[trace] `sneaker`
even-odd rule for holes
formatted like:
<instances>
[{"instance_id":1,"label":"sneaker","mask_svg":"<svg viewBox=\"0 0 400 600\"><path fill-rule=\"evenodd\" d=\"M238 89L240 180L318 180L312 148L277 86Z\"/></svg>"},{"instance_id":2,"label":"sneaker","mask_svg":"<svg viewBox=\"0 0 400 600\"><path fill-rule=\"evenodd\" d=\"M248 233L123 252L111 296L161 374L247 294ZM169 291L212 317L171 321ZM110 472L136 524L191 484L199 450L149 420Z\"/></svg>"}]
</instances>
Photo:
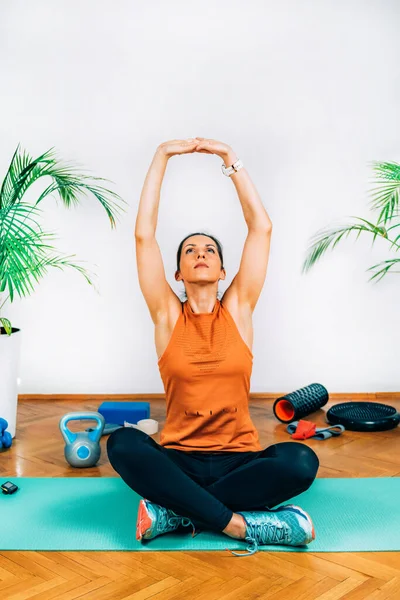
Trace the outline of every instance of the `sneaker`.
<instances>
[{"instance_id":1,"label":"sneaker","mask_svg":"<svg viewBox=\"0 0 400 600\"><path fill-rule=\"evenodd\" d=\"M294 505L283 505L276 509L265 511L248 511L238 512L244 517L246 524L246 534L245 541L250 542L251 545L247 547L248 553L237 553L226 549L236 556L246 556L251 555L258 551L258 545L264 545L272 544L298 546L307 544L314 540L315 536L314 526L310 517L305 511L298 506Z\"/></svg>"},{"instance_id":2,"label":"sneaker","mask_svg":"<svg viewBox=\"0 0 400 600\"><path fill-rule=\"evenodd\" d=\"M190 519L178 515L173 511L157 504L153 503L146 499L141 499L139 504L136 528L136 538L139 542L143 539L152 539L158 535L174 531L181 525L185 526L192 525L193 529L193 537L195 529Z\"/></svg>"}]
</instances>

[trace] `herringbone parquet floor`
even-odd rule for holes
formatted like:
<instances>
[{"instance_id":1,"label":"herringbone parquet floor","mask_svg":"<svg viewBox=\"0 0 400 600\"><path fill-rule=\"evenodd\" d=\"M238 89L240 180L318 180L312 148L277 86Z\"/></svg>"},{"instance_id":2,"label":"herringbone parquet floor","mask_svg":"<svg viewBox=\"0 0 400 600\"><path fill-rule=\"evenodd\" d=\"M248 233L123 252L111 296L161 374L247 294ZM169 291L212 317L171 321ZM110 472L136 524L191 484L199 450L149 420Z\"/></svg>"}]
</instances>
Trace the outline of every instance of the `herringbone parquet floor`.
<instances>
[{"instance_id":1,"label":"herringbone parquet floor","mask_svg":"<svg viewBox=\"0 0 400 600\"><path fill-rule=\"evenodd\" d=\"M283 600L370 600L400 600L400 553L326 553L260 552L244 559L223 552L33 552L0 551L0 600L76 600L129 600L240 600L260 599ZM0 453L0 481L17 476L33 477L88 476L117 476L108 461L105 450L106 436L101 439L102 455L97 467L81 470L72 468L65 461L63 452L64 444L58 428L59 419L66 413L81 410L96 410L105 397L75 397L68 399L54 397L19 397L17 434L10 449ZM316 451L320 460L319 477L396 477L400 475L400 437L398 428L387 432L365 433L347 431L339 437L324 441L308 440L304 442ZM285 427L272 415L272 395L252 394L250 404L252 419L258 429L262 446L290 439ZM353 399L386 402L400 410L400 394L337 395L333 394L324 409L306 418L323 426L325 411L334 403ZM112 397L116 400L149 400L151 405L151 417L158 420L161 429L165 421L165 403L159 395ZM72 431L79 431L79 422L70 422L69 426ZM159 443L159 433L152 437Z\"/></svg>"}]
</instances>

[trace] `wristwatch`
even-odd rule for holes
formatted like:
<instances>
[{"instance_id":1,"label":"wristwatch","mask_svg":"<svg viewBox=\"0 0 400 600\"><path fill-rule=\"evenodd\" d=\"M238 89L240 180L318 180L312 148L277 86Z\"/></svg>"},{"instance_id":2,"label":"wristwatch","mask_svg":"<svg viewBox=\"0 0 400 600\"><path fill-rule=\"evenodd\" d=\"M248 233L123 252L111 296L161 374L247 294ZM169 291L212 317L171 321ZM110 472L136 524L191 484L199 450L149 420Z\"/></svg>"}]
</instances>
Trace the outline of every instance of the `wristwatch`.
<instances>
[{"instance_id":1,"label":"wristwatch","mask_svg":"<svg viewBox=\"0 0 400 600\"><path fill-rule=\"evenodd\" d=\"M224 163L223 163L221 167L223 174L229 177L230 177L232 173L239 171L243 166L243 162L239 159L229 167L226 167Z\"/></svg>"}]
</instances>

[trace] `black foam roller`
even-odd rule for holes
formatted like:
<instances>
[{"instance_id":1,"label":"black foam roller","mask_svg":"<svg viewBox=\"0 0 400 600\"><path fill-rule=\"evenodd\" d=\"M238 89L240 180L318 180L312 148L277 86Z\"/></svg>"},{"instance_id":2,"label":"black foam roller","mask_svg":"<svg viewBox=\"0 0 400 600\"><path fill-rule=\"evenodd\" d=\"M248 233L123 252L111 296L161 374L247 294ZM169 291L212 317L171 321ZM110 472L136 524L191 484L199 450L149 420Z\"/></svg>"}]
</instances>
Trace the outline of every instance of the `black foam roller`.
<instances>
[{"instance_id":1,"label":"black foam roller","mask_svg":"<svg viewBox=\"0 0 400 600\"><path fill-rule=\"evenodd\" d=\"M287 423L298 420L318 410L328 402L329 397L327 389L322 385L317 383L313 383L309 385L279 398L274 402L273 409L276 418L282 422Z\"/></svg>"}]
</instances>

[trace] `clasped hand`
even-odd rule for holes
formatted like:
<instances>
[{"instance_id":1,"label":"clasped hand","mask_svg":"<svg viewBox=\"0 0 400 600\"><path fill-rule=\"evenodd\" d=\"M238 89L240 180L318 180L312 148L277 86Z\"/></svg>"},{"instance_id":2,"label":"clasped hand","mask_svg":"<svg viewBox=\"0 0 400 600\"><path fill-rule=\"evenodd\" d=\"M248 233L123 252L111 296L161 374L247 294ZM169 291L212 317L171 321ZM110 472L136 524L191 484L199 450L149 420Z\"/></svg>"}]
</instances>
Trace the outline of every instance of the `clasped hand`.
<instances>
[{"instance_id":1,"label":"clasped hand","mask_svg":"<svg viewBox=\"0 0 400 600\"><path fill-rule=\"evenodd\" d=\"M200 137L190 138L186 140L173 140L162 143L157 150L161 152L169 158L169 157L180 154L184 154L196 152L212 154L215 154L224 159L233 151L230 146L222 142L213 139L209 139Z\"/></svg>"}]
</instances>

